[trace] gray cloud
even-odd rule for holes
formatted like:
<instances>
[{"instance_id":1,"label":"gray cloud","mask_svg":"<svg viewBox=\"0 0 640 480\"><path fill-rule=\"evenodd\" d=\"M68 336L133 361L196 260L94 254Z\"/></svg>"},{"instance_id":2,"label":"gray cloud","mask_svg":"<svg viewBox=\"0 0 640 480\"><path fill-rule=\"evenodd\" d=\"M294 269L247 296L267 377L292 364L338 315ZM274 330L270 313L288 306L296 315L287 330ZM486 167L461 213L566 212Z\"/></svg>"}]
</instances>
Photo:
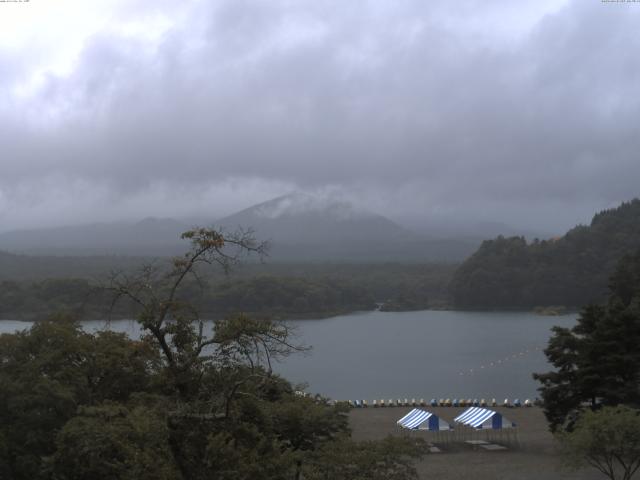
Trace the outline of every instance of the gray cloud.
<instances>
[{"instance_id":1,"label":"gray cloud","mask_svg":"<svg viewBox=\"0 0 640 480\"><path fill-rule=\"evenodd\" d=\"M640 98L636 93L640 72L638 23L640 6L571 0L559 8L533 1L517 11L508 1L424 2L420 1L314 2L226 0L187 3L179 18L157 39L105 29L87 37L71 70L64 75L45 70L30 84L30 56L1 47L0 85L11 94L0 94L1 145L0 216L5 228L39 222L70 222L138 215L221 215L293 189L335 192L395 217L442 215L504 221L554 230L588 219L592 211L638 195ZM119 10L112 24L132 18L147 21L157 15L169 15L175 4L163 3L151 9Z\"/></svg>"}]
</instances>

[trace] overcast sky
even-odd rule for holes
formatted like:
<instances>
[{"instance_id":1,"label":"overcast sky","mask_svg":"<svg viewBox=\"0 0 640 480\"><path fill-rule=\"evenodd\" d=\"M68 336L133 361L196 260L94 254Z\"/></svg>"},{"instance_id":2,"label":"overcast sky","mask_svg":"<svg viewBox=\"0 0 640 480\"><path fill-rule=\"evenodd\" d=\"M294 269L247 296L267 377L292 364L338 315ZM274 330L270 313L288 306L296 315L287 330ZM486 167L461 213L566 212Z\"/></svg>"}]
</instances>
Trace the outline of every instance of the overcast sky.
<instances>
[{"instance_id":1,"label":"overcast sky","mask_svg":"<svg viewBox=\"0 0 640 480\"><path fill-rule=\"evenodd\" d=\"M640 195L640 3L607 3L600 0L549 1L473 0L304 1L300 0L140 1L32 0L27 3L0 3L0 229L160 216L220 216L279 195L298 190L341 196L396 219L445 218L499 221L551 231L588 221L594 211Z\"/></svg>"}]
</instances>

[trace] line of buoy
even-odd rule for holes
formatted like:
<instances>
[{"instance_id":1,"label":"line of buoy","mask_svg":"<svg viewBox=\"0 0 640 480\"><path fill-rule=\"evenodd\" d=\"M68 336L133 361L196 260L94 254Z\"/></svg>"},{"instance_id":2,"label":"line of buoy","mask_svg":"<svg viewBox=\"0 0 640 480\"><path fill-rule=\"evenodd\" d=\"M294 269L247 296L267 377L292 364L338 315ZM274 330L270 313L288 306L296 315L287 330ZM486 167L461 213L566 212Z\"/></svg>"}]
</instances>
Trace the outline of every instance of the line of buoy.
<instances>
[{"instance_id":1,"label":"line of buoy","mask_svg":"<svg viewBox=\"0 0 640 480\"><path fill-rule=\"evenodd\" d=\"M505 358L492 361L487 365L481 365L475 369L471 368L467 370L462 370L457 373L461 376L466 376L474 375L479 370L483 370L486 368L490 368L499 366L510 360L517 359L524 356L534 352L539 351L544 348L539 346L535 346L526 349L520 352L517 352L506 356Z\"/></svg>"},{"instance_id":2,"label":"line of buoy","mask_svg":"<svg viewBox=\"0 0 640 480\"><path fill-rule=\"evenodd\" d=\"M495 398L488 402L484 399L443 399L432 399L426 403L423 397L418 401L413 397L410 402L406 397L404 400L400 399L394 400L390 399L386 402L384 398L379 400L375 399L369 405L374 408L395 407L415 407L420 406L424 407L428 406L437 407L488 407L486 406L496 407L500 406L508 408L531 407L535 404L528 399L523 402L516 398L511 402L507 397L500 405ZM346 402L350 407L357 408L365 408L369 407L367 400L347 400ZM334 401L334 403L346 403L343 401Z\"/></svg>"}]
</instances>

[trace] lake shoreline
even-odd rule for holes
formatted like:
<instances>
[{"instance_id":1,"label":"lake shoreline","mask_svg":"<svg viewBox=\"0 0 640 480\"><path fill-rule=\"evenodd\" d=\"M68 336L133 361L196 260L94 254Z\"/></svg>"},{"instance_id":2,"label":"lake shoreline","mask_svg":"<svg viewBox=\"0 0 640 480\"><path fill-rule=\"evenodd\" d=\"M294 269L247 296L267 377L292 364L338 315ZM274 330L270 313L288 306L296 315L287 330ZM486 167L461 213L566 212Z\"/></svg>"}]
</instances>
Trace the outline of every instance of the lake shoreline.
<instances>
[{"instance_id":1,"label":"lake shoreline","mask_svg":"<svg viewBox=\"0 0 640 480\"><path fill-rule=\"evenodd\" d=\"M406 310L402 309L394 310L386 310L379 308L375 308L370 310L352 310L336 311L321 313L295 314L247 312L240 312L221 314L204 314L203 316L205 321L210 321L225 318L229 316L241 314L256 318L262 318L280 321L318 321L330 319L337 317L376 312L399 313L442 312L465 313L495 313L502 314L506 313L525 314L531 314L541 317L563 317L580 314L580 309L568 309L560 313L547 313L533 309L489 309L439 308L431 308L412 310ZM35 323L47 320L38 316L27 318L22 315L15 315L14 318L0 318L0 322L12 322ZM111 321L137 321L127 316L112 316ZM84 318L79 318L79 322L90 321L97 321L95 316Z\"/></svg>"}]
</instances>

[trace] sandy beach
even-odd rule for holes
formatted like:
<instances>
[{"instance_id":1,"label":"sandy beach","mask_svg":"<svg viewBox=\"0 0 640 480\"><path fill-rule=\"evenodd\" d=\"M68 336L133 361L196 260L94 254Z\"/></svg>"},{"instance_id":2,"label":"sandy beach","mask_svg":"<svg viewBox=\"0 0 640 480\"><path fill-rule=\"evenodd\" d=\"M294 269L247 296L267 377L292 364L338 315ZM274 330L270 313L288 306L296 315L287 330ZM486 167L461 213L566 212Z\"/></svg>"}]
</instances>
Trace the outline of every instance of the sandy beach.
<instances>
[{"instance_id":1,"label":"sandy beach","mask_svg":"<svg viewBox=\"0 0 640 480\"><path fill-rule=\"evenodd\" d=\"M505 408L499 407L494 409L517 424L517 445L512 435L511 443L494 439L492 443L503 444L508 449L497 451L487 451L459 441L454 442L436 441L434 434L423 432L411 433L417 436L421 435L441 449L441 453L429 453L416 465L421 479L466 480L470 479L477 480L596 480L605 478L598 471L589 469L577 472L570 472L563 468L557 452L557 444L548 430L546 421L540 408ZM406 434L398 429L395 422L412 409L410 407L374 408L370 407L365 409L353 409L349 416L354 440L366 440L383 438L389 434L398 435ZM449 407L424 407L450 423L464 409Z\"/></svg>"}]
</instances>

